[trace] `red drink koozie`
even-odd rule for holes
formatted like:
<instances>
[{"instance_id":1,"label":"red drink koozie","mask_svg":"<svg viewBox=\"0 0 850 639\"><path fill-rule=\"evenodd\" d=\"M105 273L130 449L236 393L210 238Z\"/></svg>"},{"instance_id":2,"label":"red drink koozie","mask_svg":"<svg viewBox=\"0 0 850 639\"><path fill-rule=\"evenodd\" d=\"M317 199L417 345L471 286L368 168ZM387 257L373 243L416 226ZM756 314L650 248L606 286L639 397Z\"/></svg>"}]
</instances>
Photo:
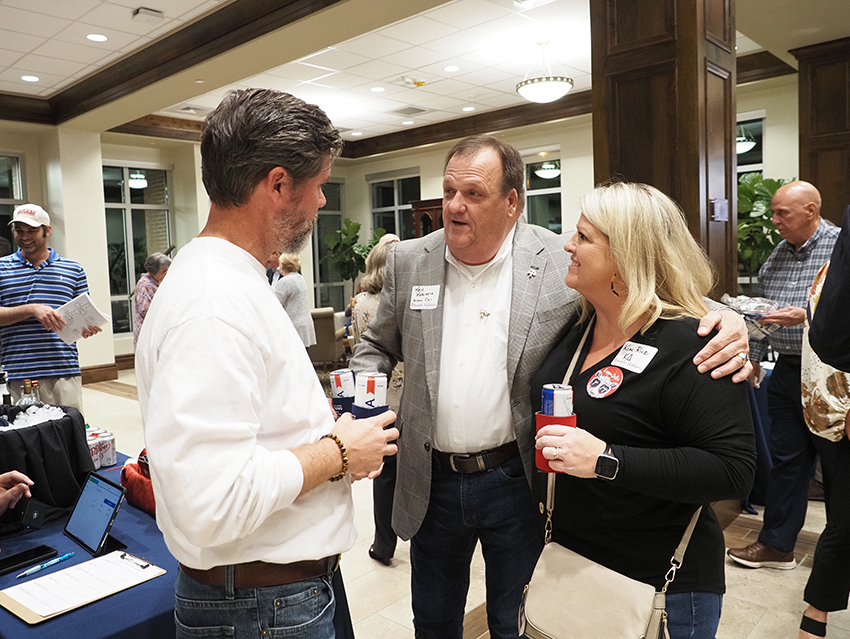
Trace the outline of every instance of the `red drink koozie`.
<instances>
[{"instance_id":1,"label":"red drink koozie","mask_svg":"<svg viewBox=\"0 0 850 639\"><path fill-rule=\"evenodd\" d=\"M554 416L546 415L539 412L535 413L536 427L536 433L545 426L555 424L563 425L571 427L576 427L576 415L560 416ZM544 458L542 449L535 449L536 464L537 468L544 472L559 472L552 469L549 464L549 460Z\"/></svg>"}]
</instances>

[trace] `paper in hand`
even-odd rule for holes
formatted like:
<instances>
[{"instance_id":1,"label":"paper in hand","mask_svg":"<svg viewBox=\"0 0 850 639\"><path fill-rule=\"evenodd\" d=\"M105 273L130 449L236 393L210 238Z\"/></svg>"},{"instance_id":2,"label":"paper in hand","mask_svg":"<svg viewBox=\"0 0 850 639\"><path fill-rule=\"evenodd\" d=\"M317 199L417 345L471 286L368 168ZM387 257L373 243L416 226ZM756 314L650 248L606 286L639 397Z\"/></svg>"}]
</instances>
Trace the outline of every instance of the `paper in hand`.
<instances>
[{"instance_id":1,"label":"paper in hand","mask_svg":"<svg viewBox=\"0 0 850 639\"><path fill-rule=\"evenodd\" d=\"M90 326L101 327L110 322L110 317L104 314L96 308L88 293L84 293L55 310L65 319L66 323L64 327L56 333L65 343L72 344L81 338L83 330Z\"/></svg>"}]
</instances>

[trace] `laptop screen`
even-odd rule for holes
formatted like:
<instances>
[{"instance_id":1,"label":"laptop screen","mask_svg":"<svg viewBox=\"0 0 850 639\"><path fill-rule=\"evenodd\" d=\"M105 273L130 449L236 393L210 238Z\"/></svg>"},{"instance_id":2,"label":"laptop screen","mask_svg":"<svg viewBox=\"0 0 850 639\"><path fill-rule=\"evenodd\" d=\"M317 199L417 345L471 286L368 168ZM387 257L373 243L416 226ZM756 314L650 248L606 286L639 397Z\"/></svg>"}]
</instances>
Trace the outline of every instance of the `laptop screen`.
<instances>
[{"instance_id":1,"label":"laptop screen","mask_svg":"<svg viewBox=\"0 0 850 639\"><path fill-rule=\"evenodd\" d=\"M93 555L99 552L105 541L123 499L125 490L122 486L111 481L95 473L90 473L77 500L72 513L65 527L65 533L81 545Z\"/></svg>"}]
</instances>

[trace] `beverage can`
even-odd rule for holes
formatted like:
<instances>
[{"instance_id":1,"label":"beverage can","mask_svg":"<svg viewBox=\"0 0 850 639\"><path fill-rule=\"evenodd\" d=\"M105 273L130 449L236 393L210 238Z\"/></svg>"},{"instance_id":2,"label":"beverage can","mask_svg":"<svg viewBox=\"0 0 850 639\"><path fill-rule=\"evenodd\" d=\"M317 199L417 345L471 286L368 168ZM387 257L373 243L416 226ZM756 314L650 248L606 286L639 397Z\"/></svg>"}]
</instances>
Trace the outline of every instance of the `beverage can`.
<instances>
[{"instance_id":1,"label":"beverage can","mask_svg":"<svg viewBox=\"0 0 850 639\"><path fill-rule=\"evenodd\" d=\"M100 447L97 436L88 435L87 438L87 442L94 466L95 471L101 467L101 454Z\"/></svg>"},{"instance_id":2,"label":"beverage can","mask_svg":"<svg viewBox=\"0 0 850 639\"><path fill-rule=\"evenodd\" d=\"M365 372L357 375L354 399L354 405L360 407L373 409L387 406L387 378L386 374L377 372Z\"/></svg>"},{"instance_id":3,"label":"beverage can","mask_svg":"<svg viewBox=\"0 0 850 639\"><path fill-rule=\"evenodd\" d=\"M542 393L541 413L545 415L554 416L568 416L573 414L573 391L571 386L562 384L547 384L543 386Z\"/></svg>"},{"instance_id":4,"label":"beverage can","mask_svg":"<svg viewBox=\"0 0 850 639\"><path fill-rule=\"evenodd\" d=\"M114 466L117 462L117 451L114 434L107 432L96 437L100 447L101 457L101 466Z\"/></svg>"},{"instance_id":5,"label":"beverage can","mask_svg":"<svg viewBox=\"0 0 850 639\"><path fill-rule=\"evenodd\" d=\"M331 391L333 397L355 397L355 377L354 372L350 369L338 369L330 373Z\"/></svg>"}]
</instances>

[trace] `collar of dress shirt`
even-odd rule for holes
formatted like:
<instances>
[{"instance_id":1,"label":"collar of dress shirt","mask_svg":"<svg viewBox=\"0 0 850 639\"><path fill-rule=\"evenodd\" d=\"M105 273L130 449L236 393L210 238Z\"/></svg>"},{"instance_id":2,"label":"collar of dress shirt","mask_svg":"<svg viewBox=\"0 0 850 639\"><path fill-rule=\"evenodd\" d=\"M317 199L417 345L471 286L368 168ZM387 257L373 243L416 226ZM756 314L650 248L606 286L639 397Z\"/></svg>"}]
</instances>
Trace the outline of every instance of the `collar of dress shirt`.
<instances>
[{"instance_id":1,"label":"collar of dress shirt","mask_svg":"<svg viewBox=\"0 0 850 639\"><path fill-rule=\"evenodd\" d=\"M481 265L471 266L464 263L457 259L451 252L447 245L445 251L445 258L449 263L457 268L460 273L466 276L469 280L473 280L486 270L496 264L502 263L511 253L513 240L516 230L516 224L511 229L497 253L491 261Z\"/></svg>"}]
</instances>

